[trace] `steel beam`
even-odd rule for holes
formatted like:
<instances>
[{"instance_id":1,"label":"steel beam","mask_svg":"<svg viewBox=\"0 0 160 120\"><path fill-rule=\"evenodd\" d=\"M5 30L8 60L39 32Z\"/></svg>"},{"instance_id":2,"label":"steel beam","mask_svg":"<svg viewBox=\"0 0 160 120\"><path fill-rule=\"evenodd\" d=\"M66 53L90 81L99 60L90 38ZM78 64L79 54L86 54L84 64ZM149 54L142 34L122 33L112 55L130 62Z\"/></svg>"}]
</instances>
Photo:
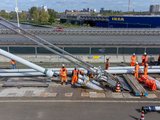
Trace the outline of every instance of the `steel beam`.
<instances>
[{"instance_id":1,"label":"steel beam","mask_svg":"<svg viewBox=\"0 0 160 120\"><path fill-rule=\"evenodd\" d=\"M31 68L33 68L33 69L45 74L46 76L51 77L54 75L53 71L51 70L46 69L37 65L30 62L24 59L12 54L1 49L0 50L0 54L10 59L16 60L16 61L25 65Z\"/></svg>"}]
</instances>

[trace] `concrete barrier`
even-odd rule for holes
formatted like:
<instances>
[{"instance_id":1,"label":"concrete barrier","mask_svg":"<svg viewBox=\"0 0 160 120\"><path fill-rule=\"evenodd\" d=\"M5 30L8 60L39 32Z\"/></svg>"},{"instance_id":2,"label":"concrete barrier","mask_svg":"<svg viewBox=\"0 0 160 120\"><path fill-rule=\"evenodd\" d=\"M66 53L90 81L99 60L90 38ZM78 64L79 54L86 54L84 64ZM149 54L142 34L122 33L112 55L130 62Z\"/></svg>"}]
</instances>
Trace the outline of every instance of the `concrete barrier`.
<instances>
[{"instance_id":1,"label":"concrete barrier","mask_svg":"<svg viewBox=\"0 0 160 120\"><path fill-rule=\"evenodd\" d=\"M115 55L74 55L77 57L82 60L86 62L97 63L104 63L106 59L106 58L110 58L110 63L122 63L120 62L129 63L130 61L130 59L131 55L117 55L119 56ZM15 54L23 58L32 62L68 62L67 60L63 59L63 58L56 55L46 54L34 55L28 54L30 55ZM7 62L11 61L9 59L4 57L0 55L0 62ZM151 58L155 60L159 59L157 58L159 57L155 55L154 57L153 55L148 57ZM141 63L141 57L140 55L136 56L138 57L138 62Z\"/></svg>"}]
</instances>

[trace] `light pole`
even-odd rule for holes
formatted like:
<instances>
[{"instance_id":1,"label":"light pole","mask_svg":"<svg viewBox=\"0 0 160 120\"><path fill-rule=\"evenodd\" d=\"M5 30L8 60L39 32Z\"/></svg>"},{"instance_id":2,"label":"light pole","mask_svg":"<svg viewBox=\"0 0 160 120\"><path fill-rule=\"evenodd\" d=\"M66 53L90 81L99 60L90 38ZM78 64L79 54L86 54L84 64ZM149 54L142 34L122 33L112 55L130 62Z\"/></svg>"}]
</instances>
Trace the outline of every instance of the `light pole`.
<instances>
[{"instance_id":1,"label":"light pole","mask_svg":"<svg viewBox=\"0 0 160 120\"><path fill-rule=\"evenodd\" d=\"M130 10L130 6L131 2L132 1L128 0L128 13Z\"/></svg>"},{"instance_id":2,"label":"light pole","mask_svg":"<svg viewBox=\"0 0 160 120\"><path fill-rule=\"evenodd\" d=\"M15 11L17 15L17 21L18 27L20 27L19 20L18 7L18 0L16 0L16 4Z\"/></svg>"}]
</instances>

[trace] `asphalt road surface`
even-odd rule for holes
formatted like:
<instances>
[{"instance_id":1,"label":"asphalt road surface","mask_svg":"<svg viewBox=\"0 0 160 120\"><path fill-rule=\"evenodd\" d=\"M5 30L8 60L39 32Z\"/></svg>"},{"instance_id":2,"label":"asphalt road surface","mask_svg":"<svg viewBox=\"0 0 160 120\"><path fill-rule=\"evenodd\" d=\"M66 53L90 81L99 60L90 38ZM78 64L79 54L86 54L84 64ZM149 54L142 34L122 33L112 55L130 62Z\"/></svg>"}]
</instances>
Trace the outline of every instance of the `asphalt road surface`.
<instances>
[{"instance_id":1,"label":"asphalt road surface","mask_svg":"<svg viewBox=\"0 0 160 120\"><path fill-rule=\"evenodd\" d=\"M111 102L113 101L108 102L102 101L104 102L98 101L100 102L91 101L85 102L81 101L75 102L77 101L58 101L60 100L54 101L46 101L48 100L36 101L31 100L27 101L23 100L12 101L0 100L0 119L3 120L137 120L140 118L141 114L139 111L142 105L154 105L151 103L144 103L136 102L132 103L128 102ZM159 120L160 113L155 112L153 113L149 113L145 114L145 120Z\"/></svg>"},{"instance_id":2,"label":"asphalt road surface","mask_svg":"<svg viewBox=\"0 0 160 120\"><path fill-rule=\"evenodd\" d=\"M91 35L93 36L89 35L39 35L39 36L52 43L56 45L70 45L68 46L76 45L80 46L99 45L110 45L114 46L115 45L119 46L126 45L134 45L138 46L141 45L152 46L156 46L160 44L159 37L160 36L151 36L153 35L147 36L149 35L143 36L134 36L136 35L128 36L114 36L96 35L97 36ZM1 35L0 38L0 42L3 46L3 44L8 45L36 45L33 42L25 38L21 37L17 35Z\"/></svg>"}]
</instances>

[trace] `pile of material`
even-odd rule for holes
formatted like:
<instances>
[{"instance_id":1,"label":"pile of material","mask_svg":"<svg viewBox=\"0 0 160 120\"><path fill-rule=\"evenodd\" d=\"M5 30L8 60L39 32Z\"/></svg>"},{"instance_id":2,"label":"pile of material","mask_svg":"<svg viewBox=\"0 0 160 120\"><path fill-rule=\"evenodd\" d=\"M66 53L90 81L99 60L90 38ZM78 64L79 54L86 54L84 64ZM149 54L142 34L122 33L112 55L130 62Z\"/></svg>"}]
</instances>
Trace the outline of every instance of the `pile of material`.
<instances>
[{"instance_id":1,"label":"pile of material","mask_svg":"<svg viewBox=\"0 0 160 120\"><path fill-rule=\"evenodd\" d=\"M147 75L148 76L142 75L140 79L139 80L138 78L139 82L144 83L147 87L153 91L157 90L158 88L160 91L160 82L152 77Z\"/></svg>"}]
</instances>

